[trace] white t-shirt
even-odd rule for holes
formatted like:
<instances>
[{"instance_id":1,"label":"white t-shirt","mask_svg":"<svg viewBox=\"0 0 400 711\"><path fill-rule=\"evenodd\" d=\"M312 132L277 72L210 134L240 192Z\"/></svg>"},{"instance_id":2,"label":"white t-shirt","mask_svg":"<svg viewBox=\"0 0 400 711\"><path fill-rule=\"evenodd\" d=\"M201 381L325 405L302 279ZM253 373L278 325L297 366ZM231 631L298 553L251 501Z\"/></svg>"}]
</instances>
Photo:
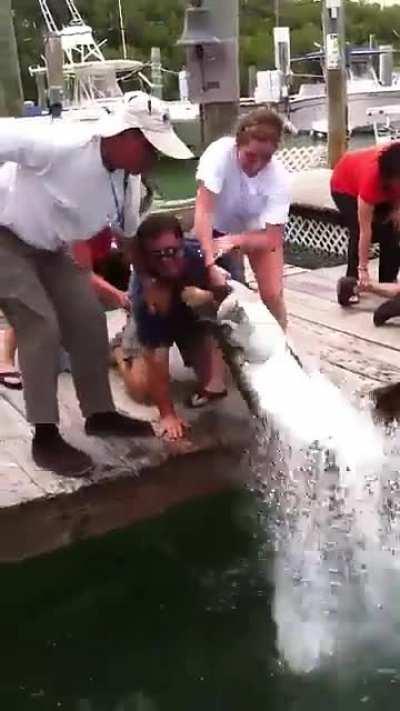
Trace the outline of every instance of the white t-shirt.
<instances>
[{"instance_id":1,"label":"white t-shirt","mask_svg":"<svg viewBox=\"0 0 400 711\"><path fill-rule=\"evenodd\" d=\"M289 175L276 156L255 176L250 178L241 169L237 158L236 143L234 137L223 137L209 145L199 161L196 178L209 190L216 195L216 202L213 228L223 233L232 233L255 229L263 229L268 224L283 224L287 221L290 204L290 192Z\"/></svg>"},{"instance_id":2,"label":"white t-shirt","mask_svg":"<svg viewBox=\"0 0 400 711\"><path fill-rule=\"evenodd\" d=\"M0 224L9 228L27 243L39 248L54 251L63 244L90 238L106 226L123 227L123 233L129 237L135 233L139 219L140 195L140 176L130 176L124 190L124 172L118 169L111 174L103 165L100 150L100 140L85 125L65 123L61 120L47 124L29 122L25 124L24 119L0 121L0 164L5 163L0 169Z\"/></svg>"}]
</instances>

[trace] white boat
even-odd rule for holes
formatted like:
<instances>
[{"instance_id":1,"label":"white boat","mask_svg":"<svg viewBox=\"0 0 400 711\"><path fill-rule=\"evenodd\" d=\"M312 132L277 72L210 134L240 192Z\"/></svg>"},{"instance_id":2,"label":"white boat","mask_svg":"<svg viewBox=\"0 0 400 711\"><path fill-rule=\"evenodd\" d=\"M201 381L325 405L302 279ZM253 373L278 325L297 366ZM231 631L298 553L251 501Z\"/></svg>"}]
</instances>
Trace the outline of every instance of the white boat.
<instances>
[{"instance_id":1,"label":"white boat","mask_svg":"<svg viewBox=\"0 0 400 711\"><path fill-rule=\"evenodd\" d=\"M92 28L85 23L72 0L64 0L71 17L69 25L59 28L56 24L46 0L38 0L50 36L60 39L63 54L62 79L62 117L67 120L92 121L98 119L106 112L111 112L123 103L128 102L134 91L124 91L122 87L127 80L134 78L139 89L151 92L153 88L151 82L143 71L146 67L145 63L125 58L107 60L102 51L103 42L97 43ZM199 106L187 101L163 101L178 135L191 147L196 150L201 143L199 113ZM31 67L30 71L36 81L39 107L44 115L48 113L49 80L46 59L42 65ZM32 106L27 107L27 112L32 113Z\"/></svg>"},{"instance_id":2,"label":"white boat","mask_svg":"<svg viewBox=\"0 0 400 711\"><path fill-rule=\"evenodd\" d=\"M360 129L364 129L371 126L371 122L367 112L371 107L385 105L398 104L400 99L400 83L397 75L392 72L385 86L378 78L373 62L373 58L385 54L384 50L366 49L361 48L349 51L347 65L348 123L349 132ZM289 119L298 131L327 133L327 106L326 87L321 74L321 82L300 84L298 93L289 95L288 102L288 109ZM313 52L296 61L323 61L323 52Z\"/></svg>"}]
</instances>

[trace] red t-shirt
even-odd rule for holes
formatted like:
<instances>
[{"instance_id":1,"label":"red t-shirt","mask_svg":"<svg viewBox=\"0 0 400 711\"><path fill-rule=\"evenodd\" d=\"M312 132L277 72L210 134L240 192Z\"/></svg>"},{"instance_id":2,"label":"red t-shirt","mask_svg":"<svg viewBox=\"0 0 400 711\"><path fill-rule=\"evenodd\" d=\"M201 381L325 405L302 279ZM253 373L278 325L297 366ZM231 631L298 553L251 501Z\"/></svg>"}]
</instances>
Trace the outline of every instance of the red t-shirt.
<instances>
[{"instance_id":1,"label":"red t-shirt","mask_svg":"<svg viewBox=\"0 0 400 711\"><path fill-rule=\"evenodd\" d=\"M380 203L398 201L400 198L400 187L396 189L385 190L380 180L378 166L378 157L383 147L373 147L366 149L347 152L338 162L335 167L331 179L331 191L345 194L360 198L366 202L373 205Z\"/></svg>"},{"instance_id":2,"label":"red t-shirt","mask_svg":"<svg viewBox=\"0 0 400 711\"><path fill-rule=\"evenodd\" d=\"M90 239L87 243L90 249L91 256L93 263L103 259L108 256L111 248L113 237L113 233L110 227L106 227Z\"/></svg>"}]
</instances>

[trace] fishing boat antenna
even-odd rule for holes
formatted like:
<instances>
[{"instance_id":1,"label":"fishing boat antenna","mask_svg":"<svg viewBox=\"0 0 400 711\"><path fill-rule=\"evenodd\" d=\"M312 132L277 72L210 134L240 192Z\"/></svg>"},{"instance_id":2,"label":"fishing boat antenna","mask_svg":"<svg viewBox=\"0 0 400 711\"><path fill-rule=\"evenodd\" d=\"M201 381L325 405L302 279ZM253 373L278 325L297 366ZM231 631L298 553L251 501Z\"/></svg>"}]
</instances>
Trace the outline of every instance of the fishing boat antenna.
<instances>
[{"instance_id":1,"label":"fishing boat antenna","mask_svg":"<svg viewBox=\"0 0 400 711\"><path fill-rule=\"evenodd\" d=\"M120 30L121 36L122 50L123 58L126 59L127 57L126 34L126 28L125 28L123 12L122 5L122 0L118 0L118 8L119 14Z\"/></svg>"}]
</instances>

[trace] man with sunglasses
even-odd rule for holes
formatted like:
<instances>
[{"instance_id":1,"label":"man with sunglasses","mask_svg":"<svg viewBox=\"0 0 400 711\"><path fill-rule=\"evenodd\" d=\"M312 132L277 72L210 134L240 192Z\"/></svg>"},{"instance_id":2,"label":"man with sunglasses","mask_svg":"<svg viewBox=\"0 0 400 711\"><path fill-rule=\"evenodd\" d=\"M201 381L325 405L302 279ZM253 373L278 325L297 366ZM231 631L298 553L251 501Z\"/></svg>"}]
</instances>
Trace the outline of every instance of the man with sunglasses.
<instances>
[{"instance_id":1,"label":"man with sunglasses","mask_svg":"<svg viewBox=\"0 0 400 711\"><path fill-rule=\"evenodd\" d=\"M5 163L0 172L0 307L16 334L27 417L34 427L32 456L38 466L66 476L84 476L93 467L90 458L67 443L58 431L57 373L60 344L64 345L70 354L72 373L88 435L110 435L133 436L153 432L149 425L116 412L108 379L108 339L104 313L90 283L89 275L75 265L68 252L76 241L89 238L109 225L127 238L134 236L137 227L140 201L140 175L149 172L159 151L173 158L189 158L193 155L175 134L162 105L153 103L147 95L138 92L128 104L95 124L83 124L60 120L49 123L6 120L0 125L0 163Z\"/></svg>"},{"instance_id":2,"label":"man with sunglasses","mask_svg":"<svg viewBox=\"0 0 400 711\"><path fill-rule=\"evenodd\" d=\"M129 393L137 401L149 400L158 407L160 415L161 434L170 439L180 439L184 434L186 423L176 412L170 392L169 351L173 344L177 345L186 365L194 368L198 379L198 387L187 403L192 407L200 407L208 403L226 397L225 368L222 356L207 328L184 301L188 287L197 287L196 293L207 302L215 297L218 301L226 295L227 287L223 285L210 293L210 285L202 251L198 241L184 238L179 221L174 216L155 214L145 219L140 226L135 239L136 247L136 264L140 263L140 269L131 280L130 295L133 305L133 313L122 340L122 349L117 342L114 353L119 369ZM148 287L153 279L153 288Z\"/></svg>"}]
</instances>

